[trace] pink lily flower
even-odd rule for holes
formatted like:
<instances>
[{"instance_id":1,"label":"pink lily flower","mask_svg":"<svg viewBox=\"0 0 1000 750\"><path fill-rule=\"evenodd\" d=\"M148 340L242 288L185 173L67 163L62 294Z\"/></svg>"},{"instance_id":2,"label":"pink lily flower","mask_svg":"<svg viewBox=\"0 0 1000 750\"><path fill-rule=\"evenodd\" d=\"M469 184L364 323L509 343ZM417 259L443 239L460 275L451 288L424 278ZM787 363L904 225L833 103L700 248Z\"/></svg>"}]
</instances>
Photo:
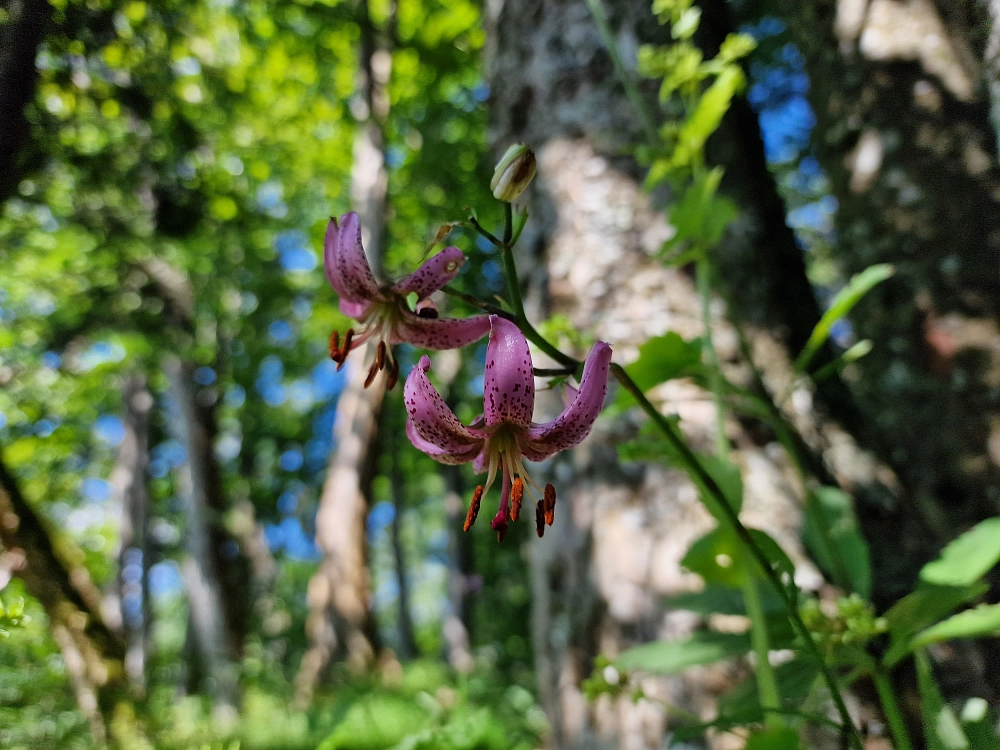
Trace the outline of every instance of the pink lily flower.
<instances>
[{"instance_id":1,"label":"pink lily flower","mask_svg":"<svg viewBox=\"0 0 1000 750\"><path fill-rule=\"evenodd\" d=\"M490 315L491 333L487 350L484 383L484 414L469 427L461 423L427 378L431 360L425 355L407 377L404 388L404 400L408 414L406 430L412 445L443 464L460 464L472 461L477 472L488 471L485 485L476 488L465 524L466 532L476 519L483 494L489 490L499 471L502 478L501 503L491 525L502 542L510 520L517 520L524 492L535 502L536 531L541 537L546 524L551 525L554 519L555 489L550 483L542 490L526 471L523 460L540 461L580 443L590 431L604 403L612 351L608 343L600 342L594 345L585 362L579 389L559 417L545 425L532 422L535 393L533 367L526 339L514 323L495 315ZM532 488L542 495L542 501L536 501Z\"/></svg>"},{"instance_id":2,"label":"pink lily flower","mask_svg":"<svg viewBox=\"0 0 1000 750\"><path fill-rule=\"evenodd\" d=\"M351 212L329 222L324 243L324 268L328 283L338 295L341 313L360 322L360 330L348 329L341 347L339 332L333 331L330 340L330 357L342 367L350 351L371 339L378 341L375 359L371 366L365 386L369 386L379 371L388 367L387 389L391 389L398 379L399 365L392 355L391 345L405 342L424 349L443 350L463 347L478 340L490 330L489 316L481 315L463 319L440 318L430 296L452 280L466 261L464 254L456 247L447 247L421 265L415 272L395 283L378 284L372 272L362 246L360 221L357 213ZM410 310L406 299L411 293L417 296L416 313Z\"/></svg>"}]
</instances>

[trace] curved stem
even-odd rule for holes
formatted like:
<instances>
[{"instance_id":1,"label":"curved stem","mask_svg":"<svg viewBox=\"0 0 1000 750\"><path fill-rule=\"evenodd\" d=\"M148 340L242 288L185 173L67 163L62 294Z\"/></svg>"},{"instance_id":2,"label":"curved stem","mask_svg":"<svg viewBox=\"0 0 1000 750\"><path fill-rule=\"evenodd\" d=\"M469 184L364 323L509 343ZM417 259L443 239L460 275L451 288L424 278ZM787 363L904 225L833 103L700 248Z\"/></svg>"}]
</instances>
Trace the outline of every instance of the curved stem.
<instances>
[{"instance_id":1,"label":"curved stem","mask_svg":"<svg viewBox=\"0 0 1000 750\"><path fill-rule=\"evenodd\" d=\"M683 469L713 496L730 526L757 563L783 602L793 626L803 643L803 649L817 660L850 742L858 750L863 750L863 745L851 718L836 681L836 677L824 659L809 630L800 617L796 604L747 528L741 522L719 486L686 443L675 426L656 409L638 386L620 365L612 362L611 370L615 377L636 400L678 454Z\"/></svg>"},{"instance_id":2,"label":"curved stem","mask_svg":"<svg viewBox=\"0 0 1000 750\"><path fill-rule=\"evenodd\" d=\"M841 720L841 730L850 744L857 750L864 750L860 736L851 718L833 672L827 663L798 612L796 604L765 555L726 498L725 494L688 445L676 426L664 417L646 397L642 390L619 364L611 363L611 371L619 382L636 400L674 449L682 469L711 495L721 510L727 522L782 600L792 625L802 642L804 650L817 661ZM581 362L563 353L538 333L526 317L510 240L513 226L513 217L511 205L505 202L505 241L501 248L504 261L505 274L517 324L526 337L552 358L568 367L580 368Z\"/></svg>"},{"instance_id":3,"label":"curved stem","mask_svg":"<svg viewBox=\"0 0 1000 750\"><path fill-rule=\"evenodd\" d=\"M751 622L751 641L756 660L756 667L755 671L761 708L765 711L765 725L770 726L781 725L780 715L776 713L781 707L781 699L775 673L769 661L770 646L765 617L756 576L750 573L756 566L751 564L747 569L743 586L743 596L747 614Z\"/></svg>"},{"instance_id":4,"label":"curved stem","mask_svg":"<svg viewBox=\"0 0 1000 750\"><path fill-rule=\"evenodd\" d=\"M499 307L486 302L484 302L473 296L449 286L443 286L441 291L450 296L463 301L471 306L489 313L494 314L512 321L516 322L515 316Z\"/></svg>"},{"instance_id":5,"label":"curved stem","mask_svg":"<svg viewBox=\"0 0 1000 750\"><path fill-rule=\"evenodd\" d=\"M876 667L871 673L892 737L895 750L913 750L913 746L890 679L884 668Z\"/></svg>"}]
</instances>

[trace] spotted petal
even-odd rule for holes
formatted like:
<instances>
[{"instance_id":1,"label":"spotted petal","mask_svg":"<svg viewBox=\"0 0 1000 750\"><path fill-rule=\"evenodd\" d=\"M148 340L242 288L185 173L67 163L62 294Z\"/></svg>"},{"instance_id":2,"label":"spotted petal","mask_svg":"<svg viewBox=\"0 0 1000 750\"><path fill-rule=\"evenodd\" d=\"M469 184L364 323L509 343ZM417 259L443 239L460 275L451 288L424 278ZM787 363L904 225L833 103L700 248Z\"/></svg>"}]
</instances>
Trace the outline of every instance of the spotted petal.
<instances>
[{"instance_id":1,"label":"spotted petal","mask_svg":"<svg viewBox=\"0 0 1000 750\"><path fill-rule=\"evenodd\" d=\"M495 315L490 315L492 327L486 357L484 384L484 413L487 427L504 423L526 428L530 424L534 405L534 379L532 363L526 339L514 323Z\"/></svg>"},{"instance_id":2,"label":"spotted petal","mask_svg":"<svg viewBox=\"0 0 1000 750\"><path fill-rule=\"evenodd\" d=\"M444 450L422 438L417 431L412 421L407 420L406 427L406 434L413 446L440 463L452 465L464 464L476 458L480 451L478 443L463 451L451 452Z\"/></svg>"},{"instance_id":3,"label":"spotted petal","mask_svg":"<svg viewBox=\"0 0 1000 750\"><path fill-rule=\"evenodd\" d=\"M529 460L541 461L559 451L568 449L580 443L590 431L603 405L607 391L608 376L612 352L610 346L603 342L598 342L593 347L585 362L579 390L572 401L556 419L549 423L540 425L531 425L524 433L519 442L523 455Z\"/></svg>"},{"instance_id":4,"label":"spotted petal","mask_svg":"<svg viewBox=\"0 0 1000 750\"><path fill-rule=\"evenodd\" d=\"M417 270L394 285L393 291L404 296L413 293L417 294L418 299L422 300L449 283L458 273L462 266L466 261L466 257L458 247L447 247L439 253L422 264Z\"/></svg>"},{"instance_id":5,"label":"spotted petal","mask_svg":"<svg viewBox=\"0 0 1000 750\"><path fill-rule=\"evenodd\" d=\"M351 212L341 216L339 229L335 234L332 251L334 271L329 270L328 258L332 254L324 247L324 259L328 280L341 297L353 302L360 302L383 299L364 252L361 236L361 224L357 213ZM326 239L330 239L329 227Z\"/></svg>"},{"instance_id":6,"label":"spotted petal","mask_svg":"<svg viewBox=\"0 0 1000 750\"><path fill-rule=\"evenodd\" d=\"M490 331L490 316L484 315L461 319L421 317L407 310L403 310L391 336L391 343L408 343L421 348L435 350L444 350L460 348L479 340Z\"/></svg>"},{"instance_id":7,"label":"spotted petal","mask_svg":"<svg viewBox=\"0 0 1000 750\"><path fill-rule=\"evenodd\" d=\"M412 431L422 440L413 443L419 450L425 450L427 445L434 446L438 455L431 454L432 458L447 456L468 456L466 460L472 460L483 445L485 437L481 432L463 426L429 380L426 373L430 368L430 359L425 354L408 375L404 388L404 401Z\"/></svg>"}]
</instances>

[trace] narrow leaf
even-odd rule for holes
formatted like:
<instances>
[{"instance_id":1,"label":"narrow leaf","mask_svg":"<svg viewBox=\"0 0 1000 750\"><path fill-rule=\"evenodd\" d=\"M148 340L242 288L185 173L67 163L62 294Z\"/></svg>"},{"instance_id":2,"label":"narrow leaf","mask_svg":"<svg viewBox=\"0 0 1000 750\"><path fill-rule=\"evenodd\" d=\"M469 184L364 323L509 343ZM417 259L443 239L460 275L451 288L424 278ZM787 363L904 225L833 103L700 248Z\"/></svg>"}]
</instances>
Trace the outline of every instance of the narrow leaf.
<instances>
[{"instance_id":1,"label":"narrow leaf","mask_svg":"<svg viewBox=\"0 0 1000 750\"><path fill-rule=\"evenodd\" d=\"M975 638L1000 634L1000 603L991 605L981 605L975 608L963 611L923 631L912 640L910 647L916 649L931 643L960 638Z\"/></svg>"},{"instance_id":2,"label":"narrow leaf","mask_svg":"<svg viewBox=\"0 0 1000 750\"><path fill-rule=\"evenodd\" d=\"M970 750L969 741L952 709L945 702L934 678L931 663L925 652L919 650L915 655L919 691L921 696L920 707L924 725L928 750Z\"/></svg>"},{"instance_id":3,"label":"narrow leaf","mask_svg":"<svg viewBox=\"0 0 1000 750\"><path fill-rule=\"evenodd\" d=\"M869 599L871 588L871 575L869 549L867 543L862 536L854 513L852 498L835 487L821 487L808 493L805 512L804 542L822 569L833 582L846 591L855 592L865 599Z\"/></svg>"},{"instance_id":4,"label":"narrow leaf","mask_svg":"<svg viewBox=\"0 0 1000 750\"><path fill-rule=\"evenodd\" d=\"M873 287L894 275L894 267L889 264L877 264L869 267L860 273L853 276L848 283L835 297L831 305L814 328L806 345L795 362L796 372L804 373L812 359L826 340L834 323L846 315Z\"/></svg>"},{"instance_id":5,"label":"narrow leaf","mask_svg":"<svg viewBox=\"0 0 1000 750\"><path fill-rule=\"evenodd\" d=\"M710 631L698 631L689 637L674 641L658 641L637 646L624 651L615 661L615 666L625 670L638 670L649 673L665 675L678 673L692 666L708 664L745 655L751 650L749 636L745 634L733 634Z\"/></svg>"}]
</instances>

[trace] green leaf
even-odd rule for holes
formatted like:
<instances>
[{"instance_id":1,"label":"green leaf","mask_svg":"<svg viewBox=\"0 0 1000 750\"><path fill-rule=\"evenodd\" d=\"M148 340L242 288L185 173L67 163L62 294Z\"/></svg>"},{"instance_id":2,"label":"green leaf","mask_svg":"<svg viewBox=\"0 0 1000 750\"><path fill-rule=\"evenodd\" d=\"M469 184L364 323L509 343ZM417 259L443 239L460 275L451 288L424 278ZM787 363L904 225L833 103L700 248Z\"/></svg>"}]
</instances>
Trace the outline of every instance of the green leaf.
<instances>
[{"instance_id":1,"label":"green leaf","mask_svg":"<svg viewBox=\"0 0 1000 750\"><path fill-rule=\"evenodd\" d=\"M779 665L773 669L782 699L782 707L788 709L798 709L809 694L820 672L818 663L814 660L806 657L798 657ZM747 679L738 685L730 692L720 697L718 704L720 716L738 715L746 718L746 723L763 721L764 713L760 706L757 680L753 674Z\"/></svg>"},{"instance_id":2,"label":"green leaf","mask_svg":"<svg viewBox=\"0 0 1000 750\"><path fill-rule=\"evenodd\" d=\"M910 641L914 635L931 625L963 604L980 596L988 590L988 585L980 583L965 587L955 587L922 585L913 592L896 603L885 615L891 641L890 647L883 658L885 665L891 667L911 651Z\"/></svg>"},{"instance_id":3,"label":"green leaf","mask_svg":"<svg viewBox=\"0 0 1000 750\"><path fill-rule=\"evenodd\" d=\"M689 241L699 248L711 247L719 242L727 226L738 214L738 210L733 202L725 197L716 195L723 173L723 168L717 167L697 177L684 191L680 199L670 210L670 221L677 233L663 246L667 251Z\"/></svg>"},{"instance_id":4,"label":"green leaf","mask_svg":"<svg viewBox=\"0 0 1000 750\"><path fill-rule=\"evenodd\" d=\"M706 585L702 591L682 594L668 598L665 602L666 606L671 609L680 609L694 612L705 617L713 614L744 615L746 611L741 591L716 585Z\"/></svg>"},{"instance_id":5,"label":"green leaf","mask_svg":"<svg viewBox=\"0 0 1000 750\"><path fill-rule=\"evenodd\" d=\"M915 655L919 691L921 696L920 708L924 724L928 750L967 750L971 747L962 727L954 713L944 700L934 678L931 663L925 652L919 650Z\"/></svg>"},{"instance_id":6,"label":"green leaf","mask_svg":"<svg viewBox=\"0 0 1000 750\"><path fill-rule=\"evenodd\" d=\"M751 650L749 635L722 633L706 630L697 632L686 638L674 641L659 641L645 644L625 650L615 661L615 667L627 670L639 670L647 673L664 675L675 674L693 666L708 664L745 655Z\"/></svg>"},{"instance_id":7,"label":"green leaf","mask_svg":"<svg viewBox=\"0 0 1000 750\"><path fill-rule=\"evenodd\" d=\"M745 85L745 79L741 69L735 65L726 67L718 76L701 97L695 110L681 128L672 161L675 168L683 167L691 164L696 155L700 154L708 137L716 130L729 107L733 97Z\"/></svg>"},{"instance_id":8,"label":"green leaf","mask_svg":"<svg viewBox=\"0 0 1000 750\"><path fill-rule=\"evenodd\" d=\"M983 521L947 545L938 559L925 565L920 573L920 580L929 584L955 586L969 586L976 582L992 569L1000 560L1000 516Z\"/></svg>"},{"instance_id":9,"label":"green leaf","mask_svg":"<svg viewBox=\"0 0 1000 750\"><path fill-rule=\"evenodd\" d=\"M749 553L744 549L743 544L733 531L726 527L718 526L693 544L681 562L682 566L702 577L706 583L735 588L742 588L747 572L747 560ZM757 545L771 564L772 569L782 578L794 576L794 567L787 556L777 543L763 531L750 529L750 533ZM754 575L758 575L754 566Z\"/></svg>"},{"instance_id":10,"label":"green leaf","mask_svg":"<svg viewBox=\"0 0 1000 750\"><path fill-rule=\"evenodd\" d=\"M745 746L745 750L799 750L799 738L797 732L789 726L776 726L752 733L749 737Z\"/></svg>"},{"instance_id":11,"label":"green leaf","mask_svg":"<svg viewBox=\"0 0 1000 750\"><path fill-rule=\"evenodd\" d=\"M651 338L639 347L639 359L625 368L629 375L644 392L659 384L678 377L695 376L703 374L702 357L702 344L700 340L686 341L673 331L663 335Z\"/></svg>"},{"instance_id":12,"label":"green leaf","mask_svg":"<svg viewBox=\"0 0 1000 750\"><path fill-rule=\"evenodd\" d=\"M920 648L931 643L960 638L975 638L1000 634L1000 604L984 605L958 613L918 634L911 642L911 648Z\"/></svg>"},{"instance_id":13,"label":"green leaf","mask_svg":"<svg viewBox=\"0 0 1000 750\"><path fill-rule=\"evenodd\" d=\"M688 39L694 34L700 24L701 12L700 8L694 7L690 7L683 12L678 20L672 25L671 34L674 39Z\"/></svg>"},{"instance_id":14,"label":"green leaf","mask_svg":"<svg viewBox=\"0 0 1000 750\"><path fill-rule=\"evenodd\" d=\"M733 62L747 55L757 47L757 42L753 37L746 34L731 34L727 35L720 48L716 59L725 62Z\"/></svg>"},{"instance_id":15,"label":"green leaf","mask_svg":"<svg viewBox=\"0 0 1000 750\"><path fill-rule=\"evenodd\" d=\"M871 585L870 559L868 546L860 532L850 496L835 487L821 487L808 492L805 510L804 542L822 569L833 582L846 591L856 593L866 600L870 597Z\"/></svg>"},{"instance_id":16,"label":"green leaf","mask_svg":"<svg viewBox=\"0 0 1000 750\"><path fill-rule=\"evenodd\" d=\"M797 372L804 373L812 359L826 340L834 323L846 315L873 287L891 277L896 272L892 264L877 264L869 267L860 273L853 276L845 287L838 292L828 309L814 328L803 350L796 360L795 367Z\"/></svg>"}]
</instances>

